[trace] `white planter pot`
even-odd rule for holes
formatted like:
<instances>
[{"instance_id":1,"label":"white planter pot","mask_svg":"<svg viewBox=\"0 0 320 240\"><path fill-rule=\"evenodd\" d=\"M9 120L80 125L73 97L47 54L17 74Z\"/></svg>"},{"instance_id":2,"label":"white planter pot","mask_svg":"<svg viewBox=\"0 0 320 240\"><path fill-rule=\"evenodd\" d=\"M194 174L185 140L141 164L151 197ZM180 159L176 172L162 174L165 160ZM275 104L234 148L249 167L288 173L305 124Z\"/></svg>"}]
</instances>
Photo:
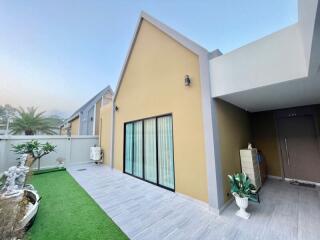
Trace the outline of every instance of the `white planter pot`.
<instances>
[{"instance_id":1,"label":"white planter pot","mask_svg":"<svg viewBox=\"0 0 320 240\"><path fill-rule=\"evenodd\" d=\"M29 196L32 197L33 202L31 204L31 201L27 207L27 210L25 216L21 219L20 224L20 228L24 228L29 224L30 226L30 221L34 218L38 210L39 205L39 201L40 197L38 193L36 191L32 190L25 189L27 190L24 191L28 192Z\"/></svg>"},{"instance_id":2,"label":"white planter pot","mask_svg":"<svg viewBox=\"0 0 320 240\"><path fill-rule=\"evenodd\" d=\"M64 163L59 163L57 166L59 169L64 168Z\"/></svg>"},{"instance_id":3,"label":"white planter pot","mask_svg":"<svg viewBox=\"0 0 320 240\"><path fill-rule=\"evenodd\" d=\"M237 194L233 194L235 198L237 206L239 207L239 209L236 213L237 216L245 219L249 219L250 215L251 214L247 212L246 209L248 206L248 199L247 197L243 198L239 197L239 195Z\"/></svg>"}]
</instances>

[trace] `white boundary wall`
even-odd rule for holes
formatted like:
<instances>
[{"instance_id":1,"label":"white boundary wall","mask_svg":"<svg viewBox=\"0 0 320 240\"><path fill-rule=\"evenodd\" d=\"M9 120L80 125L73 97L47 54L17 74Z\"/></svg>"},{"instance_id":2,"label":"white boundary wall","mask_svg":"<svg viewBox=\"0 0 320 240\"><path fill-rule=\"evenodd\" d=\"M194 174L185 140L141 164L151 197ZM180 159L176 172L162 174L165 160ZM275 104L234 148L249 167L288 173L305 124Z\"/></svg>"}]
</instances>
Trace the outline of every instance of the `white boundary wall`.
<instances>
[{"instance_id":1,"label":"white boundary wall","mask_svg":"<svg viewBox=\"0 0 320 240\"><path fill-rule=\"evenodd\" d=\"M13 145L24 143L31 140L37 140L42 143L50 142L49 143L57 146L55 151L45 156L41 160L41 169L51 168L57 166L57 159L61 158L65 161L65 166L70 166L70 165L86 163L90 162L90 147L98 144L98 136L53 136L49 135L37 136L18 136L14 135L12 136L0 136L0 175L11 166L15 165L19 162L15 159L18 159L18 155L11 151ZM37 161L33 167L37 168Z\"/></svg>"}]
</instances>

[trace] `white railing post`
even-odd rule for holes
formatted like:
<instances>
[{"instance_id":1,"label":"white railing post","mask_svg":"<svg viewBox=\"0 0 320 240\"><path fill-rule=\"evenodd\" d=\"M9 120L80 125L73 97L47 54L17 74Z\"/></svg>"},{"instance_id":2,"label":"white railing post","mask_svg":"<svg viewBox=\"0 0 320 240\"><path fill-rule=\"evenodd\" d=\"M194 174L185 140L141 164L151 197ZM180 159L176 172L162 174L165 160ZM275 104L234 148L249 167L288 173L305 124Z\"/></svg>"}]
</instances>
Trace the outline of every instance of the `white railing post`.
<instances>
[{"instance_id":1,"label":"white railing post","mask_svg":"<svg viewBox=\"0 0 320 240\"><path fill-rule=\"evenodd\" d=\"M71 135L69 138L69 135L66 139L66 162L65 164L66 166L70 164L71 162L71 154L72 140Z\"/></svg>"}]
</instances>

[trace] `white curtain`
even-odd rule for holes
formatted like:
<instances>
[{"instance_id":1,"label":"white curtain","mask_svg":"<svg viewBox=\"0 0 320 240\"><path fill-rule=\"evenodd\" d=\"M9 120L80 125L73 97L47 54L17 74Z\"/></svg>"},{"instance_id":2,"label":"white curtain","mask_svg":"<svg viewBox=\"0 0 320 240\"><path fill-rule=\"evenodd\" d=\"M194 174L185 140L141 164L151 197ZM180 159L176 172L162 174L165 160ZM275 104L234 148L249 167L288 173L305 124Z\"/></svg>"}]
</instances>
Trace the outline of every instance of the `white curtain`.
<instances>
[{"instance_id":1,"label":"white curtain","mask_svg":"<svg viewBox=\"0 0 320 240\"><path fill-rule=\"evenodd\" d=\"M158 120L158 162L159 180L159 184L163 186L167 187L174 190L174 174L173 151L173 147L172 124L172 116L159 117Z\"/></svg>"},{"instance_id":2,"label":"white curtain","mask_svg":"<svg viewBox=\"0 0 320 240\"><path fill-rule=\"evenodd\" d=\"M125 125L125 172L128 173L132 174L133 160L133 124L131 123L129 123Z\"/></svg>"},{"instance_id":3,"label":"white curtain","mask_svg":"<svg viewBox=\"0 0 320 240\"><path fill-rule=\"evenodd\" d=\"M134 149L133 168L133 174L138 177L143 177L143 166L142 147L142 121L139 121L134 123L134 145L133 143Z\"/></svg>"},{"instance_id":4,"label":"white curtain","mask_svg":"<svg viewBox=\"0 0 320 240\"><path fill-rule=\"evenodd\" d=\"M156 119L154 118L152 119L148 119L144 121L144 161L145 179L154 183L157 183L157 179L156 158Z\"/></svg>"}]
</instances>

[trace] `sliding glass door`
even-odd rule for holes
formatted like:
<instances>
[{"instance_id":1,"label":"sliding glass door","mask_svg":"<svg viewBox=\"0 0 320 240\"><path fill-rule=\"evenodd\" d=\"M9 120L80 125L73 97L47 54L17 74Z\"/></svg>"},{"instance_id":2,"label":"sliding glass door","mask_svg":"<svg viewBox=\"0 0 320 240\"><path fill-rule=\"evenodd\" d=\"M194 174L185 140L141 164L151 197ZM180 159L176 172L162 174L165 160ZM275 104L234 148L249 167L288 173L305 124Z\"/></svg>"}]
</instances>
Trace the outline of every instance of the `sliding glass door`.
<instances>
[{"instance_id":1,"label":"sliding glass door","mask_svg":"<svg viewBox=\"0 0 320 240\"><path fill-rule=\"evenodd\" d=\"M175 189L174 180L174 166L173 151L172 118L171 114L166 116L157 117L126 123L125 126L125 133L124 140L125 138L124 155L124 172L160 186L173 190Z\"/></svg>"}]
</instances>

